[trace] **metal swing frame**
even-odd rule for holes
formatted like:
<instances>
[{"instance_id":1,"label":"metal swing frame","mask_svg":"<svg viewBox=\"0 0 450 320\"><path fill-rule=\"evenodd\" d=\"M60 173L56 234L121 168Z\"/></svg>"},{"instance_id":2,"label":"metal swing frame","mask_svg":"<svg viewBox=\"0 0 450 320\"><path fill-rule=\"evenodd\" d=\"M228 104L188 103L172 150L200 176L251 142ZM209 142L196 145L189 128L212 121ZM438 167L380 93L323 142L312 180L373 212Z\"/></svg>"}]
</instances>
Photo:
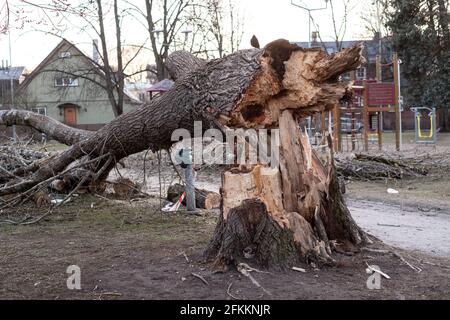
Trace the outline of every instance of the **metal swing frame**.
<instances>
[{"instance_id":1,"label":"metal swing frame","mask_svg":"<svg viewBox=\"0 0 450 320\"><path fill-rule=\"evenodd\" d=\"M414 107L410 109L415 112L415 144L436 144L437 140L436 116L436 109L427 107ZM421 123L422 111L429 111L428 115L430 119L430 129L428 134L424 134L421 127Z\"/></svg>"}]
</instances>

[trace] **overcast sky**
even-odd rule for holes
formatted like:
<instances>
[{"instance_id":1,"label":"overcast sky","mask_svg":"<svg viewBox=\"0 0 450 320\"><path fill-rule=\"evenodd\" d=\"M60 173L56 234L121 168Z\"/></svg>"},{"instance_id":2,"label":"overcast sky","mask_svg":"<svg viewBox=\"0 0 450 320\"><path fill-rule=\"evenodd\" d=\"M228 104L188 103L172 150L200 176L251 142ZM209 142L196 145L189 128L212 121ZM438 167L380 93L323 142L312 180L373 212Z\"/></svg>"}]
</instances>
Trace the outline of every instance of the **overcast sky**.
<instances>
[{"instance_id":1,"label":"overcast sky","mask_svg":"<svg viewBox=\"0 0 450 320\"><path fill-rule=\"evenodd\" d=\"M245 33L241 48L249 48L249 40L254 33L262 45L279 38L285 38L291 41L308 41L308 16L306 12L292 5L290 0L240 0L240 6L245 18L244 27ZM61 39L42 33L28 30L11 30L12 56L13 64L25 66L29 69L33 69L56 45ZM365 34L360 17L361 17L361 7L373 5L371 0L353 1L355 7L350 15L345 39L361 38ZM319 25L322 37L325 41L331 39L332 30L329 10L313 11L313 17ZM90 41L83 33L75 31L66 35L67 39L78 45L82 50L89 54L91 53L89 45ZM143 41L142 38L145 33L141 26L129 26L124 35L125 40L130 43ZM3 34L0 38L0 59L9 59L8 44L8 37ZM342 0L334 0L336 11L339 19L342 12ZM319 0L305 0L310 4L317 6L319 2L325 3ZM144 32L136 32L137 28ZM139 4L143 0L136 0Z\"/></svg>"}]
</instances>

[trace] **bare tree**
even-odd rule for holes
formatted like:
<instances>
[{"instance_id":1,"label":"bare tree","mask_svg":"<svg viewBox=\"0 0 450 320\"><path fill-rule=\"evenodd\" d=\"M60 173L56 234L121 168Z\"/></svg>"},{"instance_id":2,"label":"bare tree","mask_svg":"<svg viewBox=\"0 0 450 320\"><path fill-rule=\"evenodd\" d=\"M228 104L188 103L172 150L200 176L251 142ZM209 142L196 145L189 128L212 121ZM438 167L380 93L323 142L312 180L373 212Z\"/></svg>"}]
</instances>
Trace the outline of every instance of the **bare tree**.
<instances>
[{"instance_id":1,"label":"bare tree","mask_svg":"<svg viewBox=\"0 0 450 320\"><path fill-rule=\"evenodd\" d=\"M348 20L349 16L354 9L356 5L354 0L345 0L341 1L343 9L339 11L339 15L335 7L335 4L333 0L328 1L329 4L330 20L333 32L332 37L336 47L336 51L341 51L344 38L347 32ZM323 39L321 34L319 25L313 17L314 16L310 15L311 21L318 33L319 40L324 48L325 48Z\"/></svg>"},{"instance_id":2,"label":"bare tree","mask_svg":"<svg viewBox=\"0 0 450 320\"><path fill-rule=\"evenodd\" d=\"M243 33L243 21L239 13L233 0L206 0L203 5L198 6L199 10L196 12L195 17L199 29L204 34L203 41L204 46L208 52L212 52L214 57L221 58L228 54L236 51L242 41Z\"/></svg>"},{"instance_id":3,"label":"bare tree","mask_svg":"<svg viewBox=\"0 0 450 320\"><path fill-rule=\"evenodd\" d=\"M362 35L363 36L368 32L372 38L377 35L381 37L390 33L386 25L387 23L387 14L389 10L389 4L387 0L375 0L371 1L371 5L364 6L360 15L363 22L365 31Z\"/></svg>"},{"instance_id":4,"label":"bare tree","mask_svg":"<svg viewBox=\"0 0 450 320\"><path fill-rule=\"evenodd\" d=\"M139 73L147 71L146 67L142 69L129 72L130 66L144 47L144 44L135 46L135 54L130 57L128 61L124 61L123 54L125 47L122 38L122 32L121 28L123 20L129 8L120 6L120 2L116 0L111 3L107 3L105 8L105 1L99 0L80 0L75 3L65 0L55 0L46 4L37 4L31 1L21 0L21 6L22 10L20 19L29 22L33 30L50 34L56 37L63 38L69 29L77 28L94 39L99 39L99 46L94 42L95 48L98 53L99 59L87 56L91 63L88 67L78 70L70 68L64 69L46 69L42 72L55 72L76 78L83 78L102 88L106 93L114 114L116 117L122 114L124 110L124 94L125 79ZM116 36L112 40L108 36L109 31ZM112 26L106 25L112 15ZM16 7L9 7L9 11L13 11L18 8L16 3ZM33 17L28 16L30 11L34 13Z\"/></svg>"},{"instance_id":5,"label":"bare tree","mask_svg":"<svg viewBox=\"0 0 450 320\"><path fill-rule=\"evenodd\" d=\"M170 47L174 45L176 46L181 29L186 26L189 20L186 16L188 6L194 5L193 0L145 0L145 15L151 46L155 60L158 80L162 80L167 78L168 74L165 67L165 63L169 54Z\"/></svg>"}]
</instances>

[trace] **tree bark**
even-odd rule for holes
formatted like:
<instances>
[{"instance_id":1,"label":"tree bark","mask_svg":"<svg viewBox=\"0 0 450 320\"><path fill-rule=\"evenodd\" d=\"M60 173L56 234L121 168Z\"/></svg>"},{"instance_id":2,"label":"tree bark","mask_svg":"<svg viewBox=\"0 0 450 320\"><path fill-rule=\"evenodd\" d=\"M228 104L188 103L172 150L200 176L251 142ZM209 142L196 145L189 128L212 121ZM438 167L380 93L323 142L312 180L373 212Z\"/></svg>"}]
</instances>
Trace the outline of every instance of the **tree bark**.
<instances>
[{"instance_id":1,"label":"tree bark","mask_svg":"<svg viewBox=\"0 0 450 320\"><path fill-rule=\"evenodd\" d=\"M253 260L265 266L286 267L300 260L321 263L330 263L332 249L351 250L368 239L354 222L343 200L335 173L332 152L323 163L309 144L308 137L298 127L298 119L329 110L348 94L349 84L339 81L340 74L357 68L363 62L361 45L346 49L330 57L322 49L302 49L284 40L276 40L262 49L243 50L223 58L206 62L191 57L189 64L181 52L169 58L167 64L176 82L172 89L151 103L119 117L85 139L80 140L47 165L41 167L27 179L9 182L0 189L0 196L25 191L61 172L76 159L99 159L91 167L92 172L103 171L102 177L121 158L148 149L155 151L169 148L174 142L171 138L174 129L184 128L193 133L194 121L202 121L204 129L216 127L225 132L231 128L244 128L263 129L280 127L280 166L272 167L259 163L255 165L241 165L225 172L222 177L222 196L221 215L214 235L205 255L224 267L243 259Z\"/></svg>"},{"instance_id":2,"label":"tree bark","mask_svg":"<svg viewBox=\"0 0 450 320\"><path fill-rule=\"evenodd\" d=\"M53 119L30 111L20 110L16 110L0 110L0 125L10 126L14 125L18 125L31 127L64 144L68 145L72 145L83 140L85 140L94 133L91 131L83 130L71 127Z\"/></svg>"}]
</instances>

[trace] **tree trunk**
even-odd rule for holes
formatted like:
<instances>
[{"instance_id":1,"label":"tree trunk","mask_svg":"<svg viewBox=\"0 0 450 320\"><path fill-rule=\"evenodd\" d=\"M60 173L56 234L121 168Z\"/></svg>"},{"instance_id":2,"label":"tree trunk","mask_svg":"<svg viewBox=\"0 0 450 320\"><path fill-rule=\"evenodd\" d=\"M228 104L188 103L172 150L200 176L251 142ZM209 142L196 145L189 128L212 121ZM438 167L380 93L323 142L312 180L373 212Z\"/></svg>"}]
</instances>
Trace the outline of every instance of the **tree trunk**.
<instances>
[{"instance_id":1,"label":"tree trunk","mask_svg":"<svg viewBox=\"0 0 450 320\"><path fill-rule=\"evenodd\" d=\"M222 212L214 236L205 254L219 265L226 266L242 259L254 260L264 266L285 267L299 260L332 263L331 250L354 250L356 246L367 239L364 233L356 226L343 200L334 170L333 158L330 150L324 165L309 144L308 137L298 128L298 120L316 113L328 111L347 95L349 84L338 81L340 74L357 68L363 62L361 45L346 49L330 57L321 49L302 49L284 40L276 40L262 49L243 50L223 58L206 62L193 58L191 63L176 61L187 54L175 54L168 58L167 68L176 81L172 89L149 104L121 116L88 137L80 141L25 179L9 182L0 189L0 196L25 191L61 172L76 159L99 159L91 165L91 172L103 172L98 178L104 177L112 166L123 157L148 149L155 151L168 148L175 142L170 139L175 129L184 128L193 133L194 121L202 121L204 129L216 127L226 133L230 128L263 129L280 127L280 165L272 167L259 163L255 165L240 165L224 173L222 179Z\"/></svg>"},{"instance_id":2,"label":"tree trunk","mask_svg":"<svg viewBox=\"0 0 450 320\"><path fill-rule=\"evenodd\" d=\"M368 240L366 236L354 222L343 200L338 179L335 174L332 153L329 153L326 166L322 164L316 153L311 147L307 135L300 130L290 110L284 110L280 118L280 132L281 152L279 169L257 165L250 171L235 170L224 172L222 190L222 216L213 238L206 252L206 257L214 259L216 264L222 267L245 260L255 260L258 264L268 267L284 267L301 260L321 264L334 262L330 255L332 248L342 251L354 251L357 245Z\"/></svg>"},{"instance_id":3,"label":"tree trunk","mask_svg":"<svg viewBox=\"0 0 450 320\"><path fill-rule=\"evenodd\" d=\"M221 200L221 198L219 194L207 190L195 188L195 202L197 208L205 209L209 210L219 208ZM185 187L180 184L175 184L168 187L167 198L168 200L174 203L178 201L180 197L185 191ZM186 197L182 203L186 206Z\"/></svg>"}]
</instances>

